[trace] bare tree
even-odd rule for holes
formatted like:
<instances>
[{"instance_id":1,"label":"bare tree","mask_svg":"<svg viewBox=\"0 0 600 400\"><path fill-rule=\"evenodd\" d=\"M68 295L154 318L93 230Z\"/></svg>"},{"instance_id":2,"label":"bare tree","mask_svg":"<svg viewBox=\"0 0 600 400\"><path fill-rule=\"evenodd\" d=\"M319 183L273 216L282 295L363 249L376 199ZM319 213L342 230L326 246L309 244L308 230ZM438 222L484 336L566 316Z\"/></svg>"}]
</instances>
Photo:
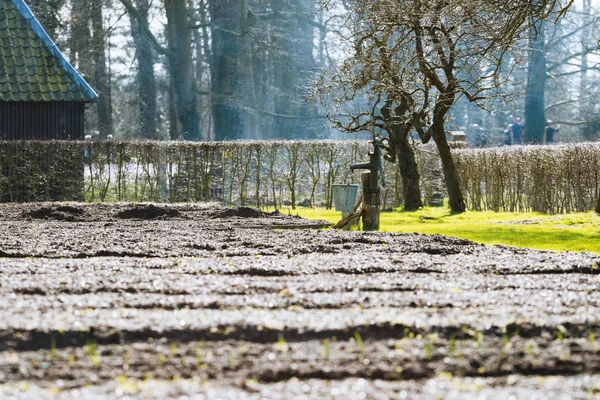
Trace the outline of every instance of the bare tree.
<instances>
[{"instance_id":1,"label":"bare tree","mask_svg":"<svg viewBox=\"0 0 600 400\"><path fill-rule=\"evenodd\" d=\"M31 0L27 2L34 13L52 39L56 42L58 30L62 25L60 18L60 10L64 4L64 0Z\"/></svg>"},{"instance_id":2,"label":"bare tree","mask_svg":"<svg viewBox=\"0 0 600 400\"><path fill-rule=\"evenodd\" d=\"M333 87L338 90L338 98L343 101L352 99L362 92L370 95L370 109L356 113L346 120L338 119L338 126L347 131L369 130L387 132L400 162L404 181L414 179L411 162L404 159L411 155L403 143L410 130L414 128L423 144L433 139L440 157L452 212L465 212L465 203L446 134L445 124L449 110L461 95L483 108L498 93L497 89L502 83L500 71L502 58L531 23L548 17L555 9L563 7L558 0L546 0L533 3L525 0L349 0L350 33L345 37L353 53L346 61L340 72L333 77ZM404 177L408 170L413 175Z\"/></svg>"},{"instance_id":3,"label":"bare tree","mask_svg":"<svg viewBox=\"0 0 600 400\"><path fill-rule=\"evenodd\" d=\"M137 67L138 104L139 120L139 138L157 139L157 128L156 124L157 114L157 91L156 80L154 70L155 58L155 51L149 38L143 31L142 25L148 25L148 17L150 9L150 4L148 0L136 0L136 6L139 13L140 22L130 14L131 32L136 50L135 55Z\"/></svg>"},{"instance_id":4,"label":"bare tree","mask_svg":"<svg viewBox=\"0 0 600 400\"><path fill-rule=\"evenodd\" d=\"M155 50L166 57L170 80L172 95L175 104L176 130L177 135L189 140L199 140L201 136L200 127L200 115L197 105L197 88L194 73L191 40L191 29L189 21L186 0L165 0L164 4L167 20L166 30L167 42L167 48L161 45L148 27L148 22L130 0L120 0L131 15L138 22L140 30L152 44Z\"/></svg>"},{"instance_id":5,"label":"bare tree","mask_svg":"<svg viewBox=\"0 0 600 400\"><path fill-rule=\"evenodd\" d=\"M113 135L113 129L112 110L110 76L107 63L106 33L104 26L104 20L103 11L105 7L105 1L101 0L96 0L91 2L92 47L94 66L94 75L93 84L100 97L97 104L98 128L100 138L105 138L109 135Z\"/></svg>"},{"instance_id":6,"label":"bare tree","mask_svg":"<svg viewBox=\"0 0 600 400\"><path fill-rule=\"evenodd\" d=\"M197 104L197 94L192 55L191 36L187 5L185 0L164 0L167 19L168 61L172 88L177 109L177 116L182 136L189 140L199 140L201 136L200 131L200 116Z\"/></svg>"}]
</instances>

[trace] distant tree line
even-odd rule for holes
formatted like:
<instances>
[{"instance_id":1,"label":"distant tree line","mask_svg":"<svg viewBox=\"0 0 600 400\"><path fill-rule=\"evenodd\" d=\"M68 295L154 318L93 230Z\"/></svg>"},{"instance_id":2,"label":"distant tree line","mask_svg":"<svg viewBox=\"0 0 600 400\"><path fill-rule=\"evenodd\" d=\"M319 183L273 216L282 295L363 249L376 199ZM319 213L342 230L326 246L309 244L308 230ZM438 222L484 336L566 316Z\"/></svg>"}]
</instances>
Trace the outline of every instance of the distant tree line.
<instances>
[{"instance_id":1,"label":"distant tree line","mask_svg":"<svg viewBox=\"0 0 600 400\"><path fill-rule=\"evenodd\" d=\"M73 64L100 94L100 101L88 111L88 130L102 138L112 135L125 138L211 140L274 138L288 139L319 138L327 134L323 118L314 104L306 95L314 72L327 64L326 47L322 44L327 28L322 16L316 14L316 0L69 0L30 0L29 5L46 29Z\"/></svg>"},{"instance_id":2,"label":"distant tree line","mask_svg":"<svg viewBox=\"0 0 600 400\"><path fill-rule=\"evenodd\" d=\"M600 139L600 92L598 88L600 73L598 38L600 33L600 17L598 8L593 6L591 0L583 0L579 2L562 1L563 6L570 6L565 14L559 15L559 5L548 18L532 21L530 28L520 39L511 52L503 58L501 75L505 83L499 92L500 96L483 109L463 98L459 98L451 113L451 128L468 130L475 124L487 133L487 147L502 144L502 133L516 116L525 121L524 143L546 143L545 128L549 123L560 127L560 134L552 139L563 142L594 141ZM472 139L471 145L478 144Z\"/></svg>"}]
</instances>

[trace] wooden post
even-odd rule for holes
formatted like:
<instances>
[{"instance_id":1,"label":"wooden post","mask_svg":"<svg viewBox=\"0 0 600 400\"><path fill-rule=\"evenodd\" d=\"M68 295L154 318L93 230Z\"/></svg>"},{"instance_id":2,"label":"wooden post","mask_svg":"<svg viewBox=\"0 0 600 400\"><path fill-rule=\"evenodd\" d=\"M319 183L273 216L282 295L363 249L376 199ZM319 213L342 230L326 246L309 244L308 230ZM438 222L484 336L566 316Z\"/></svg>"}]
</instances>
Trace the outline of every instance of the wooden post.
<instances>
[{"instance_id":1,"label":"wooden post","mask_svg":"<svg viewBox=\"0 0 600 400\"><path fill-rule=\"evenodd\" d=\"M361 175L362 191L362 197L363 207L365 211L362 218L363 231L377 231L380 227L380 191L378 186L371 191L371 172L365 172ZM373 195L375 195L375 207L373 207Z\"/></svg>"}]
</instances>

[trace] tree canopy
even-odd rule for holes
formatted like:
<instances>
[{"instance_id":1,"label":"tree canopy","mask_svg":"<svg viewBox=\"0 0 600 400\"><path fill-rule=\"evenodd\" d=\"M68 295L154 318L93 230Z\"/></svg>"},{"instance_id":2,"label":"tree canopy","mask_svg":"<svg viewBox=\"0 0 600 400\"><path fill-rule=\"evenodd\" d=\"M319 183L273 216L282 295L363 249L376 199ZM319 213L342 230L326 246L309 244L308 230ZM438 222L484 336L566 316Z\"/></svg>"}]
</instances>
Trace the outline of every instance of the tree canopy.
<instances>
[{"instance_id":1,"label":"tree canopy","mask_svg":"<svg viewBox=\"0 0 600 400\"><path fill-rule=\"evenodd\" d=\"M400 145L412 130L416 131L421 141L426 143L433 138L441 158L452 211L463 212L465 207L446 136L446 121L449 111L460 96L484 108L488 100L501 96L499 88L507 83L502 72L503 60L523 34L537 27L539 22L551 17L560 19L571 5L572 1L563 4L558 0L529 1L521 0L353 0L348 2L347 33L344 37L350 52L339 71L330 76L329 88L339 102L351 101L358 96L367 96L369 107L351 114L345 118L334 118L334 124L349 132L368 130L386 132L401 159L411 149Z\"/></svg>"}]
</instances>

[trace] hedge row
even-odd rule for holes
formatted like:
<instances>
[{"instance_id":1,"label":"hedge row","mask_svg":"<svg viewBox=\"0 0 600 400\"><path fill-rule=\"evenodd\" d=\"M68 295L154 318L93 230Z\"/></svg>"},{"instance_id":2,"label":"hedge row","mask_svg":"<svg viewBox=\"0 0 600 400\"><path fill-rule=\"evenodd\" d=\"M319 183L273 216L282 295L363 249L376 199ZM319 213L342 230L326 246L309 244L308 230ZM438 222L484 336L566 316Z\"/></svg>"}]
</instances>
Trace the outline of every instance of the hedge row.
<instances>
[{"instance_id":1,"label":"hedge row","mask_svg":"<svg viewBox=\"0 0 600 400\"><path fill-rule=\"evenodd\" d=\"M350 174L349 166L353 163L367 161L370 144L364 141L148 142L34 142L0 142L0 200L5 201L48 201L61 200L186 202L217 201L232 205L278 205L332 206L332 185L339 183L358 183L359 173ZM593 210L599 193L600 181L600 144L577 144L579 145L510 147L478 150L455 150L454 155L468 207L473 210L519 211L534 211L553 213ZM421 187L426 204L445 195L436 149L430 146L418 146L417 157L422 180ZM385 208L402 205L401 179L396 165L385 163L386 187L383 194Z\"/></svg>"},{"instance_id":2,"label":"hedge row","mask_svg":"<svg viewBox=\"0 0 600 400\"><path fill-rule=\"evenodd\" d=\"M555 146L517 146L472 150L460 150L455 152L454 157L461 179L461 183L469 209L519 212L526 211L533 211L551 214L575 212L585 212L594 210L600 191L600 143L583 143Z\"/></svg>"},{"instance_id":3,"label":"hedge row","mask_svg":"<svg viewBox=\"0 0 600 400\"><path fill-rule=\"evenodd\" d=\"M35 142L0 142L0 198L4 201L33 201L76 200L84 198L88 201L131 201L184 202L218 201L233 205L277 206L302 204L332 206L332 184L359 182L358 173L351 174L349 168L350 163L368 160L369 142L346 141L194 142ZM384 193L387 207L398 206L402 201L400 192L395 191L396 169L392 164L384 166L390 184ZM72 183L79 180L79 186Z\"/></svg>"}]
</instances>

